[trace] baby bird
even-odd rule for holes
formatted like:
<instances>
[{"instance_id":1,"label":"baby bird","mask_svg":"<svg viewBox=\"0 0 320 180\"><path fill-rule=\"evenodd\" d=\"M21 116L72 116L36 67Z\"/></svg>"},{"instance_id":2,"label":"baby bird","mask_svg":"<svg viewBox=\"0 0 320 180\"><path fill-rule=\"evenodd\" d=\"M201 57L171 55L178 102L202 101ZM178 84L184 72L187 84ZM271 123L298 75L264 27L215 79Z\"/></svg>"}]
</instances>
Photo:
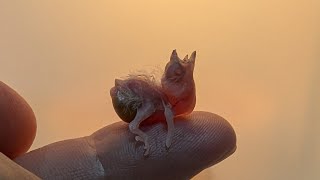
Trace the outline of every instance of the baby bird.
<instances>
[{"instance_id":1,"label":"baby bird","mask_svg":"<svg viewBox=\"0 0 320 180\"><path fill-rule=\"evenodd\" d=\"M192 112L196 103L196 97L195 84L193 76L196 54L195 50L191 55L189 59L187 54L182 61L178 56L176 50L173 50L169 62L166 64L164 73L161 79L161 85L158 85L146 75L131 75L126 79L122 80L118 79L115 80L115 86L111 88L110 93L115 111L121 119L129 124L129 129L135 136L135 141L142 141L144 144L145 156L149 155L150 148L148 135L139 129L139 125L145 120L154 115L159 111L164 113L167 125L166 147L169 148L171 144L174 132L174 117L188 114Z\"/></svg>"}]
</instances>

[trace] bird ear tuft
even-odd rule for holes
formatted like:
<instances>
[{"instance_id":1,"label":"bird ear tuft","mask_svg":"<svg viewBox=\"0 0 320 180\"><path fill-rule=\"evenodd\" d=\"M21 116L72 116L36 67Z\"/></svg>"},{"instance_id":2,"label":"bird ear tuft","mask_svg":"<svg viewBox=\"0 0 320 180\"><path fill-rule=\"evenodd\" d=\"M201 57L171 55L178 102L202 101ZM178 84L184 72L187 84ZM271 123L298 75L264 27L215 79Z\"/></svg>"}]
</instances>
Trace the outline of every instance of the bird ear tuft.
<instances>
[{"instance_id":1,"label":"bird ear tuft","mask_svg":"<svg viewBox=\"0 0 320 180\"><path fill-rule=\"evenodd\" d=\"M196 51L194 51L191 55L189 61L194 63L195 61L196 55Z\"/></svg>"},{"instance_id":2,"label":"bird ear tuft","mask_svg":"<svg viewBox=\"0 0 320 180\"><path fill-rule=\"evenodd\" d=\"M173 50L172 55L171 53L170 61L175 61L179 60L178 54L177 54L176 50Z\"/></svg>"}]
</instances>

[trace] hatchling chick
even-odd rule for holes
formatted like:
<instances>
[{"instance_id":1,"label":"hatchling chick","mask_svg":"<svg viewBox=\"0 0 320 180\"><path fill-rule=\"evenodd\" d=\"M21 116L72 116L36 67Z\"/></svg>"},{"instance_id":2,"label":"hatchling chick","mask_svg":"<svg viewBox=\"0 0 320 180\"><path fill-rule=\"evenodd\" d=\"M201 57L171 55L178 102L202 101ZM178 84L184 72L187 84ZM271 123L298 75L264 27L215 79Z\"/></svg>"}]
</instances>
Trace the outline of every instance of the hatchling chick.
<instances>
[{"instance_id":1,"label":"hatchling chick","mask_svg":"<svg viewBox=\"0 0 320 180\"><path fill-rule=\"evenodd\" d=\"M168 149L172 142L174 131L174 117L188 114L192 112L196 103L196 95L195 84L193 74L195 63L196 54L195 50L191 55L189 59L187 54L182 61L178 56L176 50L173 50L169 62L166 64L164 72L162 76L160 84L155 83L153 79L149 76L145 74L130 75L125 79L115 79L115 86L111 88L110 93L112 100L113 106L117 114L121 119L129 124L129 130L135 135L135 140L143 142L145 151L144 156L149 155L150 149L149 138L146 133L139 129L140 124L145 120L152 116L154 116L160 111L164 114L167 125L167 135L165 144Z\"/></svg>"}]
</instances>

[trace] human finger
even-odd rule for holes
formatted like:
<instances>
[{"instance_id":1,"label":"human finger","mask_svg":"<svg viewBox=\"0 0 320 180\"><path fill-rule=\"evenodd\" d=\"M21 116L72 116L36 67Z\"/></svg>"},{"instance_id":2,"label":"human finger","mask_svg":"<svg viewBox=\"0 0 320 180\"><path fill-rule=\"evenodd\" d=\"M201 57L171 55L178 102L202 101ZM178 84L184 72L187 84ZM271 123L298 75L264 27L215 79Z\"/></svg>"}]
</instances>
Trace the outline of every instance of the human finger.
<instances>
[{"instance_id":1,"label":"human finger","mask_svg":"<svg viewBox=\"0 0 320 180\"><path fill-rule=\"evenodd\" d=\"M36 131L36 121L35 116L31 108L28 104L20 95L7 85L0 81L0 151L11 159L21 154L26 152L30 147L35 137Z\"/></svg>"},{"instance_id":2,"label":"human finger","mask_svg":"<svg viewBox=\"0 0 320 180\"><path fill-rule=\"evenodd\" d=\"M24 179L31 180L38 180L40 179L30 172L26 170L14 162L2 153L0 151L0 179L13 179L26 180Z\"/></svg>"},{"instance_id":3,"label":"human finger","mask_svg":"<svg viewBox=\"0 0 320 180\"><path fill-rule=\"evenodd\" d=\"M107 126L86 137L57 142L33 151L15 159L17 163L44 179L187 179L193 177L204 169L214 165L231 155L236 150L236 136L234 131L230 124L220 116L207 112L193 112L190 116L175 118L175 132L172 143L169 149L165 148L166 132L166 125L162 123L158 123L142 127L142 130L150 136L150 143L151 149L148 157L144 156L143 144L135 141L135 137L128 129L128 124L120 122Z\"/></svg>"}]
</instances>

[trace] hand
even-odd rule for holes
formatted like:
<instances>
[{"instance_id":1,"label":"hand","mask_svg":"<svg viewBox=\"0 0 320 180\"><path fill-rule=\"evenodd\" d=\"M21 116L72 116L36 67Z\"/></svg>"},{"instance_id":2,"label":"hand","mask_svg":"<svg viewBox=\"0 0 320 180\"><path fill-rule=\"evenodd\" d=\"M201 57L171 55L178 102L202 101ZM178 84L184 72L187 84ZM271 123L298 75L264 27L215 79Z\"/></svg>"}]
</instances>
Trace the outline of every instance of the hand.
<instances>
[{"instance_id":1,"label":"hand","mask_svg":"<svg viewBox=\"0 0 320 180\"><path fill-rule=\"evenodd\" d=\"M22 98L6 85L0 82L0 151L9 157L13 158L16 163L38 176L44 179L185 179L193 177L204 169L214 165L231 155L236 150L236 136L234 131L230 124L220 116L206 112L193 112L190 116L175 118L175 134L170 148L166 149L165 145L167 130L166 132L166 124L160 123L141 127L150 137L150 146L151 148L149 157L144 157L144 153L143 144L135 141L134 136L128 129L128 124L120 122L109 125L95 132L89 136L57 142L24 154L34 137L32 129L35 129L34 117L32 111ZM10 177L7 172L17 171L15 175L25 172L22 168L11 168L14 163L3 159L0 152L0 164L7 165L7 170L0 170L0 177ZM19 131L25 126L24 132L29 134L21 137ZM25 138L25 141L14 142L19 138ZM10 121L10 127L4 127L1 125L8 125ZM24 121L23 125L16 123ZM14 148L13 144L19 145ZM13 172L12 177L16 177ZM19 120L11 119L18 118Z\"/></svg>"}]
</instances>

